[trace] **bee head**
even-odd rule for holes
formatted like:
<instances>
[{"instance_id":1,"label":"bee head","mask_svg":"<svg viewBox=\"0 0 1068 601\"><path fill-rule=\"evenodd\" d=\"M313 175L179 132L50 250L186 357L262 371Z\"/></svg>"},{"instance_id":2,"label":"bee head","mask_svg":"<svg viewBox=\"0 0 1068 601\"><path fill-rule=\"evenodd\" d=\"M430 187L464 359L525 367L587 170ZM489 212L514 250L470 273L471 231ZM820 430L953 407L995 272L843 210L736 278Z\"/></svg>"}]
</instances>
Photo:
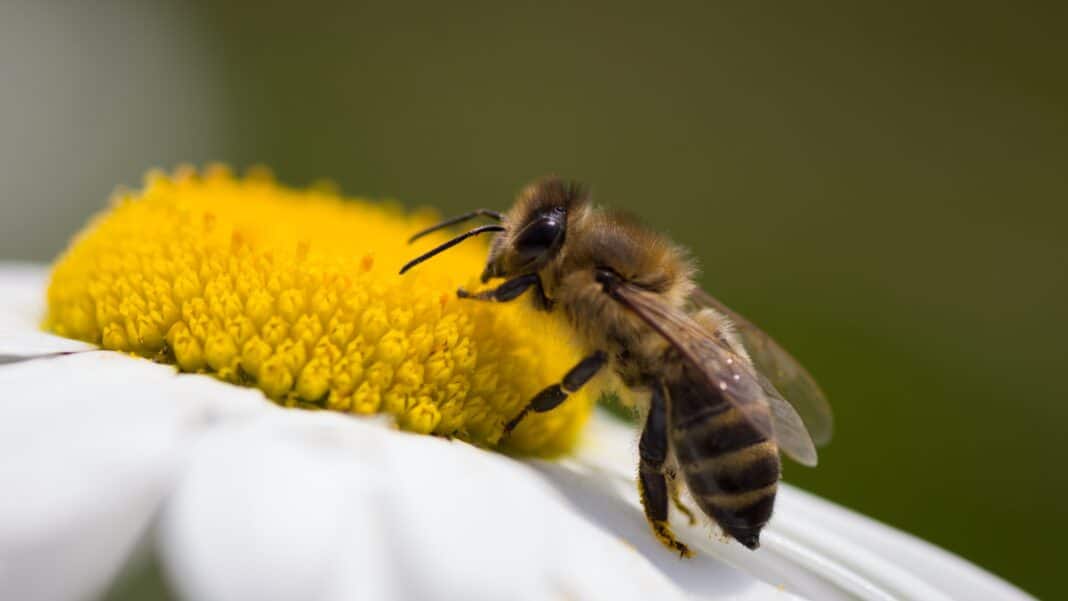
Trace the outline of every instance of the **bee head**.
<instances>
[{"instance_id":1,"label":"bee head","mask_svg":"<svg viewBox=\"0 0 1068 601\"><path fill-rule=\"evenodd\" d=\"M432 232L478 217L488 217L504 223L479 226L466 232L409 261L401 269L400 274L473 236L491 232L501 232L493 240L487 264L482 276L483 283L494 277L509 277L538 271L558 253L564 242L568 220L585 208L587 201L586 191L580 184L549 176L534 183L523 190L510 211L504 215L492 210L479 209L460 216L448 219L414 234L408 241L412 242Z\"/></svg>"},{"instance_id":2,"label":"bee head","mask_svg":"<svg viewBox=\"0 0 1068 601\"><path fill-rule=\"evenodd\" d=\"M588 198L585 188L579 184L548 176L528 186L520 194L512 208L503 218L505 230L493 240L485 269L481 277L483 283L494 277L509 277L536 272L556 256L565 242L568 220L585 207Z\"/></svg>"}]
</instances>

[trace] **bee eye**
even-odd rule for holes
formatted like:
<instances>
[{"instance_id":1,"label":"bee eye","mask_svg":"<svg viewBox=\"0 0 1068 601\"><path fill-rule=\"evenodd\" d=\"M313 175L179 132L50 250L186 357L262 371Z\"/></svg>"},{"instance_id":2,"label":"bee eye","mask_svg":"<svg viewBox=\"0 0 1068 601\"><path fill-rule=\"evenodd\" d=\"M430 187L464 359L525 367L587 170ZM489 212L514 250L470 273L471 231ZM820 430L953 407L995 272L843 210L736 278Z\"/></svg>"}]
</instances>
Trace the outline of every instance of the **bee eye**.
<instances>
[{"instance_id":1,"label":"bee eye","mask_svg":"<svg viewBox=\"0 0 1068 601\"><path fill-rule=\"evenodd\" d=\"M554 248L562 239L564 231L564 214L555 212L554 213L540 218L527 225L517 236L515 244L515 249L520 259L524 262L532 261L541 257Z\"/></svg>"}]
</instances>

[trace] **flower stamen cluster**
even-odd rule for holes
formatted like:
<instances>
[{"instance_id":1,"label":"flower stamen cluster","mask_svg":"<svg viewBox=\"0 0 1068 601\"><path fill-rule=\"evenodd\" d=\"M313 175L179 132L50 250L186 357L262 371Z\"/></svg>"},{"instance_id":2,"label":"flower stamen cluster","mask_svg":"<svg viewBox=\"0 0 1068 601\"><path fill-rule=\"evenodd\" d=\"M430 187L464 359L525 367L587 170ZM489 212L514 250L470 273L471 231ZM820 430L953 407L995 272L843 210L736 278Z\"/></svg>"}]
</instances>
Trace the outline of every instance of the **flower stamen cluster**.
<instances>
[{"instance_id":1,"label":"flower stamen cluster","mask_svg":"<svg viewBox=\"0 0 1068 601\"><path fill-rule=\"evenodd\" d=\"M110 208L92 221L56 263L49 286L46 328L60 335L174 364L184 372L206 373L231 383L254 386L282 405L365 414L389 413L404 430L458 437L482 445L497 446L504 425L539 389L557 380L579 357L563 325L520 302L499 306L456 299L457 286L475 287L486 251L482 243L456 249L400 278L396 269L415 252L406 243L407 236L434 221L430 213L409 215L394 206L341 197L327 186L302 190L283 187L259 170L239 179L224 168L210 168L201 174L185 169L172 176L151 173L142 192L117 194ZM549 456L569 449L593 404L590 395L576 394L557 410L525 420L508 441L509 450Z\"/></svg>"}]
</instances>

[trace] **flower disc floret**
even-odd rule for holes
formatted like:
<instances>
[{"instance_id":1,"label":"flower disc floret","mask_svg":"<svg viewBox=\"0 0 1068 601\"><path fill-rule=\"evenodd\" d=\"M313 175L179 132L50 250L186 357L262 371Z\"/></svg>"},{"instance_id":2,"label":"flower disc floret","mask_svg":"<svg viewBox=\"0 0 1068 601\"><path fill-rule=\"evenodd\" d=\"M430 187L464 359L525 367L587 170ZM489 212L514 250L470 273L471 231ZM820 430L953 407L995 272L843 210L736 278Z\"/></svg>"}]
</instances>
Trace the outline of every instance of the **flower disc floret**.
<instances>
[{"instance_id":1,"label":"flower disc floret","mask_svg":"<svg viewBox=\"0 0 1068 601\"><path fill-rule=\"evenodd\" d=\"M485 446L498 446L504 425L539 389L558 380L580 356L561 323L521 302L494 305L456 299L457 287L477 288L486 245L473 242L435 258L402 278L396 270L416 252L405 240L414 232L434 222L432 213L406 214L398 207L342 197L328 187L294 189L281 186L263 171L236 178L223 168L211 168L200 174L186 169L172 176L150 174L142 191L118 194L108 210L95 218L56 262L49 287L45 327L57 334L176 365L181 371L210 374L233 384L256 386L278 404L364 414L389 413L404 430L458 437ZM593 406L590 394L578 393L555 411L529 417L507 440L509 451L550 456L568 450ZM444 234L422 242L428 246L444 240Z\"/></svg>"}]
</instances>

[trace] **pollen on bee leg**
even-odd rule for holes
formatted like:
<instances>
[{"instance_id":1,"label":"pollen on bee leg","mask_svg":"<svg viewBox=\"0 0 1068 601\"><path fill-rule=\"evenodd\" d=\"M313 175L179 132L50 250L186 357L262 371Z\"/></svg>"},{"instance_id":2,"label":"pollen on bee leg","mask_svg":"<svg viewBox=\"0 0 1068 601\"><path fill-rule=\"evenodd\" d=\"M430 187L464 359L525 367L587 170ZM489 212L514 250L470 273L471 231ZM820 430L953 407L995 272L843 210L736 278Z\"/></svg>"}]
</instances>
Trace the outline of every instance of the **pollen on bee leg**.
<instances>
[{"instance_id":1,"label":"pollen on bee leg","mask_svg":"<svg viewBox=\"0 0 1068 601\"><path fill-rule=\"evenodd\" d=\"M659 542L669 549L677 553L684 558L693 557L693 552L684 544L677 540L669 525L665 522L661 521L656 521L651 524L655 535Z\"/></svg>"},{"instance_id":2,"label":"pollen on bee leg","mask_svg":"<svg viewBox=\"0 0 1068 601\"><path fill-rule=\"evenodd\" d=\"M680 488L676 483L672 482L673 478L669 482L670 497L673 504L676 509L685 516L689 525L692 526L696 525L697 521L696 517L692 510L684 504L680 496Z\"/></svg>"},{"instance_id":3,"label":"pollen on bee leg","mask_svg":"<svg viewBox=\"0 0 1068 601\"><path fill-rule=\"evenodd\" d=\"M112 349L174 364L183 371L209 374L225 381L259 388L270 399L285 406L316 407L357 414L391 413L400 427L418 432L457 436L483 446L495 446L503 425L531 397L580 358L563 325L521 303L493 305L454 302L456 288L471 284L482 270L487 249L483 241L457 248L401 278L390 270L375 270L377 262L400 265L412 257L406 238L438 220L430 211L408 216L394 208L341 197L334 188L290 189L277 184L262 168L240 178L218 164L200 172L184 166L169 176L159 170L147 174L143 190L117 193L114 202L88 224L56 262L49 286L45 329ZM580 392L551 413L531 416L508 441L508 451L549 456L569 450L593 406L592 397Z\"/></svg>"}]
</instances>

